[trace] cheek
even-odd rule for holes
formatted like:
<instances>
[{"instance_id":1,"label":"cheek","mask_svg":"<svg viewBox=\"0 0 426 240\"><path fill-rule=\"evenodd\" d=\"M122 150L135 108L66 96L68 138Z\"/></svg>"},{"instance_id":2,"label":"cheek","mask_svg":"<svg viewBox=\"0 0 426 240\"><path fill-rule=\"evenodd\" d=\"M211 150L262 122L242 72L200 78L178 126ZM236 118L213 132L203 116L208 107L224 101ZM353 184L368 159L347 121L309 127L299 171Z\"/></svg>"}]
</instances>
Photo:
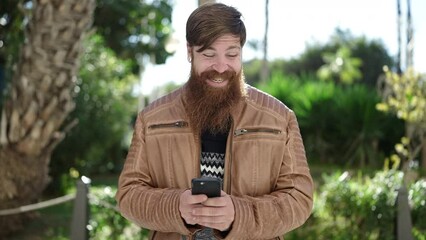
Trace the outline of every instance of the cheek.
<instances>
[{"instance_id":1,"label":"cheek","mask_svg":"<svg viewBox=\"0 0 426 240\"><path fill-rule=\"evenodd\" d=\"M212 65L207 63L201 62L203 63L198 62L194 62L193 64L194 70L195 68L195 73L197 73L199 75L204 72L208 70L210 70L211 66Z\"/></svg>"},{"instance_id":2,"label":"cheek","mask_svg":"<svg viewBox=\"0 0 426 240\"><path fill-rule=\"evenodd\" d=\"M241 63L237 63L230 65L233 70L237 73L239 73L241 71L242 67Z\"/></svg>"}]
</instances>

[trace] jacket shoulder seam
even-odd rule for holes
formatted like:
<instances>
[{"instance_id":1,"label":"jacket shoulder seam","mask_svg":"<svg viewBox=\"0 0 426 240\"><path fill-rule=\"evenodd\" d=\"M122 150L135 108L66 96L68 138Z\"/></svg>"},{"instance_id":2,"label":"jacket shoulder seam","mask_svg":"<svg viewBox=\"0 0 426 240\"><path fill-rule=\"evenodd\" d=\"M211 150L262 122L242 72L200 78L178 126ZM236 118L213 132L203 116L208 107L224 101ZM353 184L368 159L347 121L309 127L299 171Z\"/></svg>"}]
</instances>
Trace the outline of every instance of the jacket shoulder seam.
<instances>
[{"instance_id":1,"label":"jacket shoulder seam","mask_svg":"<svg viewBox=\"0 0 426 240\"><path fill-rule=\"evenodd\" d=\"M147 114L151 112L156 109L160 108L163 106L165 106L173 102L182 92L182 88L178 88L172 92L155 100L144 108L142 111L143 114Z\"/></svg>"},{"instance_id":2,"label":"jacket shoulder seam","mask_svg":"<svg viewBox=\"0 0 426 240\"><path fill-rule=\"evenodd\" d=\"M265 109L265 108L270 110L282 116L286 116L288 113L293 111L289 108L282 102L273 96L263 91L250 86L248 86L247 91L247 95L248 101L260 107Z\"/></svg>"}]
</instances>

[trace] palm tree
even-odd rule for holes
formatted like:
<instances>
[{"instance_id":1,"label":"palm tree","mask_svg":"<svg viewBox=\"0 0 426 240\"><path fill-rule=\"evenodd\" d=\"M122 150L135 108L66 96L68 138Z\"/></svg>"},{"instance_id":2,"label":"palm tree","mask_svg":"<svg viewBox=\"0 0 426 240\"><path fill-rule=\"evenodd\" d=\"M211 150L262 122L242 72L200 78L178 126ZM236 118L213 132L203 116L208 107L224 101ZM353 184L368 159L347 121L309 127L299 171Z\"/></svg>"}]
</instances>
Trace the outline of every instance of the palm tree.
<instances>
[{"instance_id":1,"label":"palm tree","mask_svg":"<svg viewBox=\"0 0 426 240\"><path fill-rule=\"evenodd\" d=\"M56 145L64 138L66 130L70 125L63 127L64 121L75 105L73 96L79 64L79 58L82 51L82 41L92 23L93 14L95 7L95 0L80 1L76 0L59 1L51 0L34 0L26 31L26 40L21 49L20 58L15 71L6 101L1 111L0 136L0 209L8 209L36 202L49 181L48 168L51 154ZM0 215L0 237L21 228L28 215L20 214L5 217Z\"/></svg>"}]
</instances>

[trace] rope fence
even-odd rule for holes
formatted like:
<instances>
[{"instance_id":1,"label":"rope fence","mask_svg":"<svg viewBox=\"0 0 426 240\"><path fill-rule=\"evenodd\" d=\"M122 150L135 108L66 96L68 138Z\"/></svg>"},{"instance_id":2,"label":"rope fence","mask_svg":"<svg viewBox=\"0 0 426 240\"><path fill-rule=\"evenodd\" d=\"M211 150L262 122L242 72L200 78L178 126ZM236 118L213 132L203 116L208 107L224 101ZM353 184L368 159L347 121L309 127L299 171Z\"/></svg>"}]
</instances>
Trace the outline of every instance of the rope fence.
<instances>
[{"instance_id":1,"label":"rope fence","mask_svg":"<svg viewBox=\"0 0 426 240\"><path fill-rule=\"evenodd\" d=\"M88 239L88 231L87 227L89 219L89 204L95 204L101 206L105 208L114 210L115 212L120 213L117 207L101 199L94 195L89 193L89 185L91 181L89 178L82 176L77 182L77 189L76 193L69 194L59 197L36 203L18 207L10 209L4 209L0 210L0 216L6 216L23 213L31 211L39 210L61 204L74 200L73 212L72 216L71 229L71 233L70 240L83 240Z\"/></svg>"},{"instance_id":2,"label":"rope fence","mask_svg":"<svg viewBox=\"0 0 426 240\"><path fill-rule=\"evenodd\" d=\"M11 209L0 210L0 216L2 216L18 214L26 212L38 210L56 205L58 205L75 199L76 195L77 194L74 193L52 199L37 203L23 206Z\"/></svg>"},{"instance_id":3,"label":"rope fence","mask_svg":"<svg viewBox=\"0 0 426 240\"><path fill-rule=\"evenodd\" d=\"M63 196L36 203L18 207L16 208L8 209L4 209L0 210L0 216L4 216L18 214L27 212L32 211L39 210L57 205L74 200L75 200L77 194L76 193L72 193ZM88 201L94 202L99 205L106 208L111 209L118 213L119 213L117 206L115 206L99 198L92 194L88 193L86 197L90 200Z\"/></svg>"}]
</instances>

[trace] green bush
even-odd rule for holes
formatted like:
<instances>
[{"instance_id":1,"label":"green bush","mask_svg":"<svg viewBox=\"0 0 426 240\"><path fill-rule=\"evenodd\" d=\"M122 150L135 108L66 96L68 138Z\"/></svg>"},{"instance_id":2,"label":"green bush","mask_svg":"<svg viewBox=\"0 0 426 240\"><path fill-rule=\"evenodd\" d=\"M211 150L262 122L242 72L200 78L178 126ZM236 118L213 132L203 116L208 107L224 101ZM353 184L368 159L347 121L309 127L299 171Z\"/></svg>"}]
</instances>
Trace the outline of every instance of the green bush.
<instances>
[{"instance_id":1,"label":"green bush","mask_svg":"<svg viewBox=\"0 0 426 240\"><path fill-rule=\"evenodd\" d=\"M137 226L121 216L121 214L115 209L116 203L115 198L116 189L109 187L90 187L90 209L89 232L90 240L100 240L109 239L114 240L137 239L148 239L148 231Z\"/></svg>"},{"instance_id":2,"label":"green bush","mask_svg":"<svg viewBox=\"0 0 426 240\"><path fill-rule=\"evenodd\" d=\"M286 239L367 239L372 240L381 239L395 239L395 227L397 191L401 185L403 176L402 172L393 170L391 171L379 171L373 177L358 175L352 178L348 172L342 174L338 173L323 176L324 180L324 184L318 189L318 193L315 197L315 201L313 213L310 219L300 228L286 235ZM426 210L425 202L426 196L426 183L423 179L412 184L408 187L409 191L409 200L413 222L413 234L416 239L425 239L426 235L426 227L424 221Z\"/></svg>"},{"instance_id":3,"label":"green bush","mask_svg":"<svg viewBox=\"0 0 426 240\"><path fill-rule=\"evenodd\" d=\"M418 181L413 184L409 190L409 198L411 203L412 209L412 218L414 223L416 223L416 228L422 231L424 238L422 239L426 239L426 221L425 222L426 216L426 180L422 179L422 180Z\"/></svg>"},{"instance_id":4,"label":"green bush","mask_svg":"<svg viewBox=\"0 0 426 240\"><path fill-rule=\"evenodd\" d=\"M325 164L334 164L347 167L379 167L383 165L382 159L393 151L393 144L403 136L404 126L403 122L392 115L377 111L375 106L381 100L376 92L362 85L355 85L345 86L337 85L332 82L323 82L310 75L300 77L284 76L279 73L273 73L271 80L266 84L258 87L269 93L282 101L296 112L308 157L311 162L317 162Z\"/></svg>"}]
</instances>

